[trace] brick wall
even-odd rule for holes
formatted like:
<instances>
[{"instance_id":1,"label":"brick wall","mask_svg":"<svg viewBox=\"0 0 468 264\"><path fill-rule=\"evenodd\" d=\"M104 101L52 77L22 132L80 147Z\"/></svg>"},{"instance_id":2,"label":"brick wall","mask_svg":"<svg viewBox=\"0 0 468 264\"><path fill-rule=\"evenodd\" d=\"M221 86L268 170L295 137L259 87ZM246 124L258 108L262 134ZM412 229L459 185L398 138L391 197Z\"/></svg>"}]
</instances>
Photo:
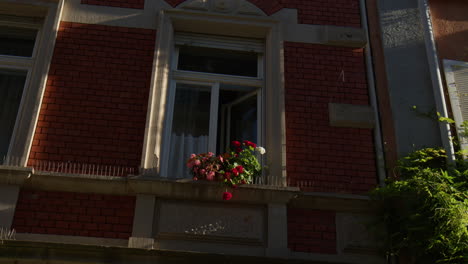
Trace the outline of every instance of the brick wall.
<instances>
[{"instance_id":1,"label":"brick wall","mask_svg":"<svg viewBox=\"0 0 468 264\"><path fill-rule=\"evenodd\" d=\"M377 184L373 136L373 129L343 128L329 126L328 103L341 103L361 105L369 105L366 75L363 50L359 49L332 47L312 44L290 43L285 43L285 78L286 136L287 170L289 186L299 186L306 191L351 193L360 194L365 193Z\"/></svg>"},{"instance_id":2,"label":"brick wall","mask_svg":"<svg viewBox=\"0 0 468 264\"><path fill-rule=\"evenodd\" d=\"M18 233L30 233L94 237L128 239L131 235L134 215L135 201L136 197L78 193L21 190L19 196L12 226Z\"/></svg>"},{"instance_id":3,"label":"brick wall","mask_svg":"<svg viewBox=\"0 0 468 264\"><path fill-rule=\"evenodd\" d=\"M288 246L292 251L301 252L306 252L326 254L336 254L336 235L335 212L327 211L300 209L294 209L288 208Z\"/></svg>"},{"instance_id":4,"label":"brick wall","mask_svg":"<svg viewBox=\"0 0 468 264\"><path fill-rule=\"evenodd\" d=\"M294 8L298 10L298 22L303 24L330 25L356 27L361 27L360 16L360 7L359 0L279 0L282 4L283 8Z\"/></svg>"},{"instance_id":5,"label":"brick wall","mask_svg":"<svg viewBox=\"0 0 468 264\"><path fill-rule=\"evenodd\" d=\"M126 8L143 9L145 0L81 0L81 4L95 5L104 6L117 7Z\"/></svg>"},{"instance_id":6,"label":"brick wall","mask_svg":"<svg viewBox=\"0 0 468 264\"><path fill-rule=\"evenodd\" d=\"M274 14L275 13L283 8L298 9L298 23L303 24L328 25L356 27L361 27L360 7L359 0L247 0L262 10L268 15ZM174 7L187 0L167 0L165 1Z\"/></svg>"},{"instance_id":7,"label":"brick wall","mask_svg":"<svg viewBox=\"0 0 468 264\"><path fill-rule=\"evenodd\" d=\"M29 159L29 165L33 165L40 161L51 161L138 167L140 163L143 140L155 42L155 31L151 30L65 22L61 22L57 38L42 104Z\"/></svg>"}]
</instances>

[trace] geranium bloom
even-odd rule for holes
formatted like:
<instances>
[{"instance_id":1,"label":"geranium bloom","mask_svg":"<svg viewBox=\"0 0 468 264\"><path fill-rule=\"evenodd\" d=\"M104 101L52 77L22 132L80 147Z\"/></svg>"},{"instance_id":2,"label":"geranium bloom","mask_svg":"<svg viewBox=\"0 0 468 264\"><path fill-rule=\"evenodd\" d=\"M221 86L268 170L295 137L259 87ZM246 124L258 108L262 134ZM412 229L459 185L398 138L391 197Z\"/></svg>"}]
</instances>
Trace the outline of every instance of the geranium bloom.
<instances>
[{"instance_id":1,"label":"geranium bloom","mask_svg":"<svg viewBox=\"0 0 468 264\"><path fill-rule=\"evenodd\" d=\"M258 153L262 155L266 153L266 152L265 148L258 146L260 147L256 147L255 149Z\"/></svg>"},{"instance_id":2,"label":"geranium bloom","mask_svg":"<svg viewBox=\"0 0 468 264\"><path fill-rule=\"evenodd\" d=\"M228 192L224 192L223 195L223 200L230 200L232 197L232 193Z\"/></svg>"},{"instance_id":3,"label":"geranium bloom","mask_svg":"<svg viewBox=\"0 0 468 264\"><path fill-rule=\"evenodd\" d=\"M231 144L232 146L236 147L236 148L241 146L241 143L238 141L232 141Z\"/></svg>"},{"instance_id":4,"label":"geranium bloom","mask_svg":"<svg viewBox=\"0 0 468 264\"><path fill-rule=\"evenodd\" d=\"M240 174L242 174L244 172L244 168L240 165L236 167L237 172Z\"/></svg>"},{"instance_id":5,"label":"geranium bloom","mask_svg":"<svg viewBox=\"0 0 468 264\"><path fill-rule=\"evenodd\" d=\"M258 147L257 146L256 144L247 140L245 140L243 141L244 145L251 147L250 146L254 148Z\"/></svg>"},{"instance_id":6,"label":"geranium bloom","mask_svg":"<svg viewBox=\"0 0 468 264\"><path fill-rule=\"evenodd\" d=\"M211 171L209 172L208 172L206 176L207 180L211 181L214 180L215 172Z\"/></svg>"}]
</instances>

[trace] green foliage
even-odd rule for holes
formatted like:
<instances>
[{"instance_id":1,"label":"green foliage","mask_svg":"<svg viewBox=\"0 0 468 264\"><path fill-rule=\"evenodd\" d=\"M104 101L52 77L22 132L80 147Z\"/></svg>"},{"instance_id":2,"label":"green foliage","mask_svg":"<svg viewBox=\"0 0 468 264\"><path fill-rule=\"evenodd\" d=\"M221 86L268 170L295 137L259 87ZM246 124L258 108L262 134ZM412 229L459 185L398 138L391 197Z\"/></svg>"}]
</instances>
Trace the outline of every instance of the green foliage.
<instances>
[{"instance_id":1,"label":"green foliage","mask_svg":"<svg viewBox=\"0 0 468 264\"><path fill-rule=\"evenodd\" d=\"M468 163L459 157L455 165L447 167L445 151L441 149L427 148L412 153L400 161L398 167L399 179L389 179L385 187L378 188L371 193L375 200L382 201L382 219L387 227L388 239L387 243L389 253L398 255L402 249L415 258L415 263L468 263L468 233L467 229L468 223Z\"/></svg>"}]
</instances>

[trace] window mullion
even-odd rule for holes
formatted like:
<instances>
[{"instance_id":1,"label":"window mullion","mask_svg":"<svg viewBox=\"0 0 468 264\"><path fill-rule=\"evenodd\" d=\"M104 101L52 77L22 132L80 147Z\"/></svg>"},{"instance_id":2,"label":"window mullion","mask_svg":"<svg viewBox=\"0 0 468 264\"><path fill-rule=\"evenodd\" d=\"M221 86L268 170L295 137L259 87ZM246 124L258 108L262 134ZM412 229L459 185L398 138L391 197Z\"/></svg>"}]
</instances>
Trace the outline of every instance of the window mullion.
<instances>
[{"instance_id":1,"label":"window mullion","mask_svg":"<svg viewBox=\"0 0 468 264\"><path fill-rule=\"evenodd\" d=\"M210 117L209 132L209 136L208 151L210 151L214 153L216 152L217 132L218 113L219 99L219 91L220 85L219 83L215 83L212 87L211 96Z\"/></svg>"}]
</instances>

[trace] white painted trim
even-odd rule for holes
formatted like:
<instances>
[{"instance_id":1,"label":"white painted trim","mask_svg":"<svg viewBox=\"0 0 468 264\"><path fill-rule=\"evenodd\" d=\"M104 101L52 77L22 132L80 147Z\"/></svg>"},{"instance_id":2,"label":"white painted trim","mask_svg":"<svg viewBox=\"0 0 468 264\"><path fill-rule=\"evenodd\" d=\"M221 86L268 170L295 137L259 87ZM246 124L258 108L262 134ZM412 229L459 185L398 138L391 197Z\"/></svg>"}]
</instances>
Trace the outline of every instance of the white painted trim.
<instances>
[{"instance_id":1,"label":"white painted trim","mask_svg":"<svg viewBox=\"0 0 468 264\"><path fill-rule=\"evenodd\" d=\"M211 100L210 111L209 130L209 134L208 141L209 139L208 147L208 151L211 152L216 153L217 134L218 120L218 111L219 101L220 87L220 83L215 83L211 88Z\"/></svg>"},{"instance_id":2,"label":"white painted trim","mask_svg":"<svg viewBox=\"0 0 468 264\"><path fill-rule=\"evenodd\" d=\"M435 40L432 28L432 24L430 16L430 8L427 0L418 0L418 5L421 16L421 22L423 26L424 36L426 51L432 84L433 94L437 111L441 117L449 117L445 99L444 91L441 74L441 70L439 66L439 60L437 52ZM439 128L441 136L441 140L444 148L447 154L447 160L452 163L455 162L455 153L453 143L451 139L452 138L452 134L449 123L439 122Z\"/></svg>"},{"instance_id":3,"label":"white painted trim","mask_svg":"<svg viewBox=\"0 0 468 264\"><path fill-rule=\"evenodd\" d=\"M175 80L193 81L209 83L220 83L233 84L245 86L262 87L263 85L263 80L259 79L260 78L237 76L234 76L218 74L198 72L185 71L177 70L172 71L172 78Z\"/></svg>"},{"instance_id":4,"label":"white painted trim","mask_svg":"<svg viewBox=\"0 0 468 264\"><path fill-rule=\"evenodd\" d=\"M463 119L461 107L461 103L459 99L460 93L458 90L454 72L453 66L464 67L468 68L468 62L457 61L453 60L443 60L444 69L447 88L451 104L452 113L455 121L456 126L456 130L460 144L461 150L468 150L468 140L460 134L464 129L460 127L464 121L468 121ZM466 153L464 156L466 157Z\"/></svg>"},{"instance_id":5,"label":"white painted trim","mask_svg":"<svg viewBox=\"0 0 468 264\"><path fill-rule=\"evenodd\" d=\"M35 234L25 233L16 233L16 240L23 241L45 242L50 243L73 244L91 245L102 246L110 246L123 247L127 247L128 243L128 240L124 239L95 238L95 237L72 236L56 235Z\"/></svg>"}]
</instances>

